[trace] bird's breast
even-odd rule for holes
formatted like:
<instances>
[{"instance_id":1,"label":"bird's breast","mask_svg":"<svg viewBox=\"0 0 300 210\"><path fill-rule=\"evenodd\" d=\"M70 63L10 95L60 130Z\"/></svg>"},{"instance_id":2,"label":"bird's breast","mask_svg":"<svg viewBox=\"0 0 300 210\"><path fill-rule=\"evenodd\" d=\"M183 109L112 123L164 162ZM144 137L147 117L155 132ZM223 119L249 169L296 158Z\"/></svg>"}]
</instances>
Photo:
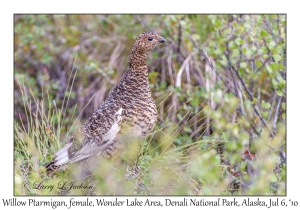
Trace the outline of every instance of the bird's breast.
<instances>
[{"instance_id":1,"label":"bird's breast","mask_svg":"<svg viewBox=\"0 0 300 210\"><path fill-rule=\"evenodd\" d=\"M126 108L124 115L124 121L127 127L129 127L133 136L140 137L146 137L153 129L155 125L157 118L157 111L156 106L152 98L144 97L146 98L140 99L136 99L132 98L129 104L125 102L124 101Z\"/></svg>"}]
</instances>

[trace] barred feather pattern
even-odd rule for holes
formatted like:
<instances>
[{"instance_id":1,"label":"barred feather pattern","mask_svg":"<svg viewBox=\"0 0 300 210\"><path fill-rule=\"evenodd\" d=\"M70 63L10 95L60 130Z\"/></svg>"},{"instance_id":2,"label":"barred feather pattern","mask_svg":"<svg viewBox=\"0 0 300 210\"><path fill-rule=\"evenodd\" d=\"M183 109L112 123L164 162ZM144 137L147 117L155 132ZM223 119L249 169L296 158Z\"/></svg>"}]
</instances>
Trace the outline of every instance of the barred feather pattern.
<instances>
[{"instance_id":1,"label":"barred feather pattern","mask_svg":"<svg viewBox=\"0 0 300 210\"><path fill-rule=\"evenodd\" d=\"M95 155L101 154L103 158L109 159L118 151L124 149L125 141L121 137L125 132L133 137L142 138L146 137L154 128L157 118L157 108L151 95L148 78L148 69L146 63L148 53L156 46L160 43L166 42L163 38L152 32L145 32L137 37L130 54L129 61L129 67L126 71L124 76L118 84L112 91L107 99L92 115L84 124L78 133L80 137L74 135L69 143L55 154L55 159L46 165L48 171L54 170L65 164L80 161ZM76 147L72 143L77 138L83 138L83 145Z\"/></svg>"}]
</instances>

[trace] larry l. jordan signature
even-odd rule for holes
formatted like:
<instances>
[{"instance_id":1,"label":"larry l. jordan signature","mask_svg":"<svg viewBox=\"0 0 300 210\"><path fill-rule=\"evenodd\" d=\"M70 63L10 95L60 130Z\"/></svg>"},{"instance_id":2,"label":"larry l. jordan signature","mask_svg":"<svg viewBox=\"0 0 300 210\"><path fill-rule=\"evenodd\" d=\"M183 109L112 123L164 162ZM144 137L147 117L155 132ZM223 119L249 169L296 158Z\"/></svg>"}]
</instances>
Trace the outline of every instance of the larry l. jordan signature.
<instances>
[{"instance_id":1,"label":"larry l. jordan signature","mask_svg":"<svg viewBox=\"0 0 300 210\"><path fill-rule=\"evenodd\" d=\"M68 191L72 189L78 190L87 189L91 190L95 187L92 184L88 183L79 183L75 181L69 182L65 181L61 181L57 184L56 188L62 190L66 190ZM25 183L24 186L26 189L30 189L30 187L34 188L32 189L43 190L48 190L51 192L54 188L56 186L52 185L47 185L42 182L44 181L40 182L37 181L33 183L31 187L30 185L29 187L29 183Z\"/></svg>"}]
</instances>

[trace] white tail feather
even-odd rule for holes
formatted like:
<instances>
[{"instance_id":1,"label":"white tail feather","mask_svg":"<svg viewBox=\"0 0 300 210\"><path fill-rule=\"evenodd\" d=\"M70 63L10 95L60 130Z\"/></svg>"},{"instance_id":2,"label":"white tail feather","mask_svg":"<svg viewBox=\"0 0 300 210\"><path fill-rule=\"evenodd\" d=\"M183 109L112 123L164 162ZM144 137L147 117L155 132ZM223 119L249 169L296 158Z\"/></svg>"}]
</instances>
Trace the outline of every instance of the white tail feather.
<instances>
[{"instance_id":1,"label":"white tail feather","mask_svg":"<svg viewBox=\"0 0 300 210\"><path fill-rule=\"evenodd\" d=\"M55 166L59 166L69 162L70 161L68 155L66 156L64 156L59 159L55 159L56 161L54 164Z\"/></svg>"},{"instance_id":2,"label":"white tail feather","mask_svg":"<svg viewBox=\"0 0 300 210\"><path fill-rule=\"evenodd\" d=\"M115 138L117 134L120 130L121 128L118 123L120 122L122 118L121 116L123 108L121 108L116 112L115 116L117 116L117 121L114 122L111 127L108 131L102 138L103 141L106 141L106 143L100 146L96 143L92 141L92 142L86 144L79 150L75 153L71 159L69 159L68 149L72 146L72 142L67 144L62 149L55 153L55 161L54 165L57 166L65 164L70 162L71 163L87 158L91 156L101 154L101 153Z\"/></svg>"},{"instance_id":3,"label":"white tail feather","mask_svg":"<svg viewBox=\"0 0 300 210\"><path fill-rule=\"evenodd\" d=\"M69 162L68 151L68 150L72 145L73 143L72 142L67 144L64 147L57 152L55 153L55 157L56 156L54 160L55 160L55 161L54 165L57 166L64 164L68 162Z\"/></svg>"},{"instance_id":4,"label":"white tail feather","mask_svg":"<svg viewBox=\"0 0 300 210\"><path fill-rule=\"evenodd\" d=\"M71 142L67 144L61 149L55 153L55 156L58 156L62 153L69 149L69 148L72 144L72 142Z\"/></svg>"}]
</instances>

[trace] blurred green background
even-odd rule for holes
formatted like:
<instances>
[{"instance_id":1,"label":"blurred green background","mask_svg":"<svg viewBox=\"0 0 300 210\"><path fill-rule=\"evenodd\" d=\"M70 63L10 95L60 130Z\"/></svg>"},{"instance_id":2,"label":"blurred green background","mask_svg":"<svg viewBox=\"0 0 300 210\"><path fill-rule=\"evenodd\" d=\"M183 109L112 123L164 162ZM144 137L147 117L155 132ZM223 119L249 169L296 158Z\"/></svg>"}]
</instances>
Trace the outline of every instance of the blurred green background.
<instances>
[{"instance_id":1,"label":"blurred green background","mask_svg":"<svg viewBox=\"0 0 300 210\"><path fill-rule=\"evenodd\" d=\"M286 87L286 15L191 15L14 15L14 87L15 151L15 194L46 194L50 192L23 188L24 183L42 179L51 182L62 178L67 179L67 172L62 172L53 178L43 174L42 164L50 160L57 149L62 147L68 135L77 129L107 97L110 91L118 82L128 67L129 54L135 38L144 31L153 31L165 38L168 42L156 48L148 57L149 79L152 93L159 110L158 123L154 132L143 144L140 150L142 156L138 161L140 172L123 186L123 190L107 191L109 182L102 177L94 194L148 194L253 195L285 195ZM53 193L61 194L60 190Z\"/></svg>"}]
</instances>

